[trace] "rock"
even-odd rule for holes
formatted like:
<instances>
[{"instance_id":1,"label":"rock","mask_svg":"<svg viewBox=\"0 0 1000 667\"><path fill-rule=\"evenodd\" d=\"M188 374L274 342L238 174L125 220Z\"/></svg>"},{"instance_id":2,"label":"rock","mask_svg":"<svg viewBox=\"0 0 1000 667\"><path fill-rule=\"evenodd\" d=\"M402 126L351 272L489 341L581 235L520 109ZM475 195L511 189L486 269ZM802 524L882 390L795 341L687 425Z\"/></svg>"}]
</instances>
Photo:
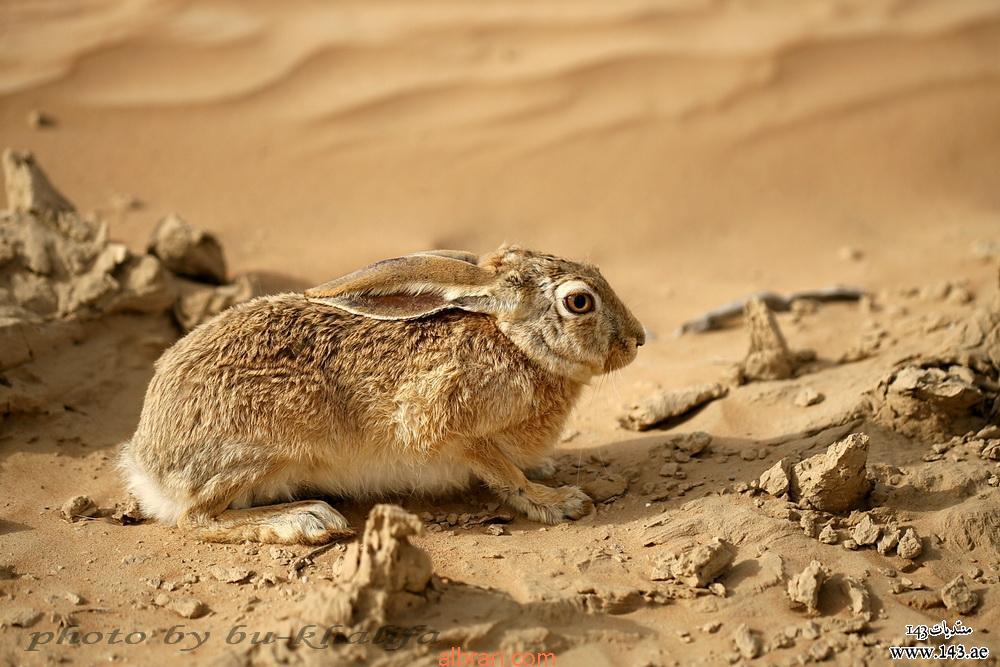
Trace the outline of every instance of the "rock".
<instances>
[{"instance_id":1,"label":"rock","mask_svg":"<svg viewBox=\"0 0 1000 667\"><path fill-rule=\"evenodd\" d=\"M31 348L28 341L30 336L33 332L34 326L19 319L7 318L0 318L0 371L12 368L31 360L33 356ZM4 410L0 410L1 415Z\"/></svg>"},{"instance_id":2,"label":"rock","mask_svg":"<svg viewBox=\"0 0 1000 667\"><path fill-rule=\"evenodd\" d=\"M956 612L960 614L968 614L972 612L978 604L978 595L968 587L964 575L960 575L944 586L940 592L940 596L945 606L948 610Z\"/></svg>"},{"instance_id":3,"label":"rock","mask_svg":"<svg viewBox=\"0 0 1000 667\"><path fill-rule=\"evenodd\" d=\"M665 477L675 477L680 471L680 465L676 462L665 462L660 468L658 472L659 475Z\"/></svg>"},{"instance_id":4,"label":"rock","mask_svg":"<svg viewBox=\"0 0 1000 667\"><path fill-rule=\"evenodd\" d=\"M871 485L866 468L869 440L868 436L857 432L833 444L824 452L809 458L793 466L791 478L791 497L818 510L834 513L843 512L856 508L869 492Z\"/></svg>"},{"instance_id":5,"label":"rock","mask_svg":"<svg viewBox=\"0 0 1000 667\"><path fill-rule=\"evenodd\" d=\"M675 438L671 441L679 451L683 451L692 457L696 457L703 453L712 441L712 436L706 432L696 431Z\"/></svg>"},{"instance_id":6,"label":"rock","mask_svg":"<svg viewBox=\"0 0 1000 667\"><path fill-rule=\"evenodd\" d=\"M912 560L918 557L922 554L923 548L922 544L913 528L908 528L900 538L896 548L897 553L900 557Z\"/></svg>"},{"instance_id":7,"label":"rock","mask_svg":"<svg viewBox=\"0 0 1000 667\"><path fill-rule=\"evenodd\" d=\"M207 609L201 601L193 597L185 596L166 600L162 606L172 611L183 618L194 619L201 617L207 612Z\"/></svg>"},{"instance_id":8,"label":"rock","mask_svg":"<svg viewBox=\"0 0 1000 667\"><path fill-rule=\"evenodd\" d=\"M779 460L770 468L763 473L759 479L759 487L770 495L777 496L781 496L787 493L790 487L790 475L792 467L792 463L790 459L786 457Z\"/></svg>"},{"instance_id":9,"label":"rock","mask_svg":"<svg viewBox=\"0 0 1000 667\"><path fill-rule=\"evenodd\" d=\"M828 659L834 652L833 648L828 641L821 639L812 644L809 649L809 659L814 662L822 662Z\"/></svg>"},{"instance_id":10,"label":"rock","mask_svg":"<svg viewBox=\"0 0 1000 667\"><path fill-rule=\"evenodd\" d=\"M837 531L828 523L821 531L819 535L819 541L825 544L833 545L839 542Z\"/></svg>"},{"instance_id":11,"label":"rock","mask_svg":"<svg viewBox=\"0 0 1000 667\"><path fill-rule=\"evenodd\" d=\"M736 547L724 540L717 538L706 544L695 545L679 551L662 555L655 561L651 579L656 580L667 580L672 579L693 587L703 588L718 577L731 565L736 555Z\"/></svg>"},{"instance_id":12,"label":"rock","mask_svg":"<svg viewBox=\"0 0 1000 667\"><path fill-rule=\"evenodd\" d=\"M621 475L615 473L605 472L598 477L581 484L581 489L595 502L605 502L621 496L627 492L629 485L628 480Z\"/></svg>"},{"instance_id":13,"label":"rock","mask_svg":"<svg viewBox=\"0 0 1000 667\"><path fill-rule=\"evenodd\" d=\"M765 551L754 559L758 568L757 573L740 582L741 589L747 586L752 593L759 593L772 587L784 584L787 578L785 572L783 559L777 554L770 551Z\"/></svg>"},{"instance_id":14,"label":"rock","mask_svg":"<svg viewBox=\"0 0 1000 667\"><path fill-rule=\"evenodd\" d=\"M42 276L26 272L12 274L11 279L12 296L17 303L25 309L42 316L54 314L58 308L58 298L49 280Z\"/></svg>"},{"instance_id":15,"label":"rock","mask_svg":"<svg viewBox=\"0 0 1000 667\"><path fill-rule=\"evenodd\" d=\"M149 243L149 251L160 259L169 270L178 275L198 281L220 284L226 281L226 266L221 245L214 236L193 227L176 215L171 214L161 220L154 230Z\"/></svg>"},{"instance_id":16,"label":"rock","mask_svg":"<svg viewBox=\"0 0 1000 667\"><path fill-rule=\"evenodd\" d=\"M99 270L93 270L81 276L72 283L68 300L64 308L65 313L70 313L92 307L96 310L103 310L113 299L120 289L119 283L107 272Z\"/></svg>"},{"instance_id":17,"label":"rock","mask_svg":"<svg viewBox=\"0 0 1000 667\"><path fill-rule=\"evenodd\" d=\"M974 381L975 375L971 369L954 366L948 369L935 366L933 361L927 360L924 365L911 364L901 367L883 379L874 391L874 414L876 421L902 434L932 442L943 435L953 434L957 425L961 425L963 419L982 406L986 397Z\"/></svg>"},{"instance_id":18,"label":"rock","mask_svg":"<svg viewBox=\"0 0 1000 667\"><path fill-rule=\"evenodd\" d=\"M296 614L302 622L325 626L336 625L373 631L384 624L388 618L422 606L435 592L430 558L425 552L409 543L409 537L422 534L423 525L418 517L395 505L379 504L369 514L362 539L349 545L342 562L342 569L337 583L310 591L299 607Z\"/></svg>"},{"instance_id":19,"label":"rock","mask_svg":"<svg viewBox=\"0 0 1000 667\"><path fill-rule=\"evenodd\" d=\"M838 258L844 261L858 261L864 258L864 253L858 248L851 246L843 246L838 249Z\"/></svg>"},{"instance_id":20,"label":"rock","mask_svg":"<svg viewBox=\"0 0 1000 667\"><path fill-rule=\"evenodd\" d=\"M807 387L798 392L792 402L799 407L809 407L820 403L825 399L824 395L811 388Z\"/></svg>"},{"instance_id":21,"label":"rock","mask_svg":"<svg viewBox=\"0 0 1000 667\"><path fill-rule=\"evenodd\" d=\"M895 550L899 542L901 534L898 529L886 529L877 544L877 551L883 555L889 555Z\"/></svg>"},{"instance_id":22,"label":"rock","mask_svg":"<svg viewBox=\"0 0 1000 667\"><path fill-rule=\"evenodd\" d=\"M55 119L47 113L37 109L29 111L26 118L28 125L31 129L38 130L55 126Z\"/></svg>"},{"instance_id":23,"label":"rock","mask_svg":"<svg viewBox=\"0 0 1000 667\"><path fill-rule=\"evenodd\" d=\"M152 255L143 255L139 257L131 257L121 266L119 282L121 286L121 293L114 306L114 310L128 312L156 314L170 310L176 297L175 290L169 279L167 273L159 259Z\"/></svg>"},{"instance_id":24,"label":"rock","mask_svg":"<svg viewBox=\"0 0 1000 667\"><path fill-rule=\"evenodd\" d=\"M8 208L16 213L34 213L42 215L73 211L74 207L50 182L46 175L36 163L32 152L4 149L2 156L3 167L5 176Z\"/></svg>"},{"instance_id":25,"label":"rock","mask_svg":"<svg viewBox=\"0 0 1000 667\"><path fill-rule=\"evenodd\" d=\"M741 365L741 375L746 381L761 380L777 380L786 379L792 376L797 364L796 358L790 350L773 314L762 299L753 298L747 302L745 310L745 320L750 339L750 350Z\"/></svg>"},{"instance_id":26,"label":"rock","mask_svg":"<svg viewBox=\"0 0 1000 667\"><path fill-rule=\"evenodd\" d=\"M934 591L916 591L906 595L905 597L901 597L901 601L908 606L915 609L924 610L943 607L944 604L939 593Z\"/></svg>"},{"instance_id":27,"label":"rock","mask_svg":"<svg viewBox=\"0 0 1000 667\"><path fill-rule=\"evenodd\" d=\"M63 517L70 522L74 522L81 518L92 517L97 514L98 509L94 502L87 496L83 495L79 495L71 498L64 503L61 510Z\"/></svg>"},{"instance_id":28,"label":"rock","mask_svg":"<svg viewBox=\"0 0 1000 667\"><path fill-rule=\"evenodd\" d=\"M139 524L145 519L137 499L133 496L129 496L123 503L116 503L114 511L110 517L121 525L128 525Z\"/></svg>"},{"instance_id":29,"label":"rock","mask_svg":"<svg viewBox=\"0 0 1000 667\"><path fill-rule=\"evenodd\" d=\"M679 390L661 390L640 402L629 406L626 413L619 418L620 424L627 429L639 431L646 430L668 419L682 415L716 399L723 397L728 393L728 389L717 383L694 386Z\"/></svg>"},{"instance_id":30,"label":"rock","mask_svg":"<svg viewBox=\"0 0 1000 667\"><path fill-rule=\"evenodd\" d=\"M718 621L711 621L699 627L700 631L707 634L714 634L722 627L722 623Z\"/></svg>"},{"instance_id":31,"label":"rock","mask_svg":"<svg viewBox=\"0 0 1000 667\"><path fill-rule=\"evenodd\" d=\"M252 573L249 569L236 567L227 567L216 565L209 569L210 574L217 580L224 583L245 583L250 577Z\"/></svg>"},{"instance_id":32,"label":"rock","mask_svg":"<svg viewBox=\"0 0 1000 667\"><path fill-rule=\"evenodd\" d=\"M180 295L174 306L174 316L184 330L189 331L228 308L251 299L259 293L259 288L255 280L249 276L241 275L232 284L214 287L183 280L178 281L180 288Z\"/></svg>"},{"instance_id":33,"label":"rock","mask_svg":"<svg viewBox=\"0 0 1000 667\"><path fill-rule=\"evenodd\" d=\"M852 537L859 546L867 546L875 544L878 540L881 534L881 528L873 522L870 515L866 514L854 528L852 532Z\"/></svg>"},{"instance_id":34,"label":"rock","mask_svg":"<svg viewBox=\"0 0 1000 667\"><path fill-rule=\"evenodd\" d=\"M732 634L732 641L742 657L749 660L760 656L763 650L763 640L759 633L751 629L745 623L738 626Z\"/></svg>"},{"instance_id":35,"label":"rock","mask_svg":"<svg viewBox=\"0 0 1000 667\"><path fill-rule=\"evenodd\" d=\"M130 211L138 210L144 208L144 202L137 197L127 193L117 192L112 194L109 200L109 204L112 210L121 215Z\"/></svg>"},{"instance_id":36,"label":"rock","mask_svg":"<svg viewBox=\"0 0 1000 667\"><path fill-rule=\"evenodd\" d=\"M602 584L595 586L583 586L577 592L581 597L580 601L582 608L591 613L612 614L616 615L629 613L635 611L646 603L641 592L637 589L627 586L618 586Z\"/></svg>"},{"instance_id":37,"label":"rock","mask_svg":"<svg viewBox=\"0 0 1000 667\"><path fill-rule=\"evenodd\" d=\"M803 571L789 580L787 587L787 593L794 607L799 606L805 607L810 614L818 614L819 593L823 583L830 577L830 572L818 561L813 560Z\"/></svg>"},{"instance_id":38,"label":"rock","mask_svg":"<svg viewBox=\"0 0 1000 667\"><path fill-rule=\"evenodd\" d=\"M853 614L866 620L872 620L872 615L870 594L864 583L851 577L844 576L840 578L840 585L843 592L848 598L851 610Z\"/></svg>"},{"instance_id":39,"label":"rock","mask_svg":"<svg viewBox=\"0 0 1000 667\"><path fill-rule=\"evenodd\" d=\"M818 538L820 531L817 513L810 511L804 511L800 517L799 524L806 536L812 538Z\"/></svg>"},{"instance_id":40,"label":"rock","mask_svg":"<svg viewBox=\"0 0 1000 667\"><path fill-rule=\"evenodd\" d=\"M984 440L981 448L979 452L981 458L985 460L994 461L1000 461L1000 439L990 439L988 440Z\"/></svg>"}]
</instances>

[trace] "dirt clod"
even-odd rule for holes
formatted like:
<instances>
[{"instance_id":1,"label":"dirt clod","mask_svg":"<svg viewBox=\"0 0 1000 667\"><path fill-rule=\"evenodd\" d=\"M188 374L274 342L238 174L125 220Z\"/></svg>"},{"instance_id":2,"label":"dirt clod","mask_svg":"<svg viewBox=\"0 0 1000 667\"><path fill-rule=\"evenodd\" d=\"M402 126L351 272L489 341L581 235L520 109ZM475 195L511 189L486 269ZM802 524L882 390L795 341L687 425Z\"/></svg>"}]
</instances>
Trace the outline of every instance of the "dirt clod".
<instances>
[{"instance_id":1,"label":"dirt clod","mask_svg":"<svg viewBox=\"0 0 1000 667\"><path fill-rule=\"evenodd\" d=\"M35 213L40 215L55 214L73 211L75 207L51 183L46 175L38 165L31 152L5 149L2 156L3 168L5 177L7 201L10 209L16 213Z\"/></svg>"},{"instance_id":2,"label":"dirt clod","mask_svg":"<svg viewBox=\"0 0 1000 667\"><path fill-rule=\"evenodd\" d=\"M111 516L112 519L123 525L131 525L141 523L145 518L142 512L137 499L130 495L124 502L116 503L114 511Z\"/></svg>"},{"instance_id":3,"label":"dirt clod","mask_svg":"<svg viewBox=\"0 0 1000 667\"><path fill-rule=\"evenodd\" d=\"M841 589L848 599L851 611L854 615L862 618L866 620L871 620L872 616L871 601L871 597L868 589L863 582L855 578L847 576L840 576L840 585Z\"/></svg>"},{"instance_id":4,"label":"dirt clod","mask_svg":"<svg viewBox=\"0 0 1000 667\"><path fill-rule=\"evenodd\" d=\"M97 505L87 496L83 495L79 495L71 498L64 503L61 509L63 518L70 522L74 522L82 518L92 517L96 515L98 510Z\"/></svg>"},{"instance_id":5,"label":"dirt clod","mask_svg":"<svg viewBox=\"0 0 1000 667\"><path fill-rule=\"evenodd\" d=\"M782 496L789 492L791 484L792 461L787 458L782 458L760 476L759 481L759 488L771 495L776 496Z\"/></svg>"},{"instance_id":6,"label":"dirt clod","mask_svg":"<svg viewBox=\"0 0 1000 667\"><path fill-rule=\"evenodd\" d=\"M739 625L734 631L731 638L735 647L742 657L749 660L756 658L762 654L763 650L763 640L759 632L752 629L745 623Z\"/></svg>"},{"instance_id":7,"label":"dirt clod","mask_svg":"<svg viewBox=\"0 0 1000 667\"><path fill-rule=\"evenodd\" d=\"M948 610L963 614L969 614L976 608L979 602L978 594L969 587L964 575L960 575L949 582L941 589L940 594L941 599Z\"/></svg>"},{"instance_id":8,"label":"dirt clod","mask_svg":"<svg viewBox=\"0 0 1000 667\"><path fill-rule=\"evenodd\" d=\"M180 276L199 281L220 284L226 281L226 265L221 245L214 236L192 226L175 214L171 214L161 220L153 231L148 247L150 252L161 260L168 269Z\"/></svg>"},{"instance_id":9,"label":"dirt clod","mask_svg":"<svg viewBox=\"0 0 1000 667\"><path fill-rule=\"evenodd\" d=\"M182 597L168 599L162 606L172 611L183 618L194 619L201 617L207 612L206 606L199 600L193 597L187 596Z\"/></svg>"},{"instance_id":10,"label":"dirt clod","mask_svg":"<svg viewBox=\"0 0 1000 667\"><path fill-rule=\"evenodd\" d=\"M249 569L237 567L228 567L217 565L209 569L210 574L217 580L224 583L243 583L247 581L253 573Z\"/></svg>"},{"instance_id":11,"label":"dirt clod","mask_svg":"<svg viewBox=\"0 0 1000 667\"><path fill-rule=\"evenodd\" d=\"M787 586L787 593L792 603L793 607L798 606L804 607L811 614L818 613L819 592L823 584L830 576L830 572L819 561L813 560L804 570L790 579Z\"/></svg>"},{"instance_id":12,"label":"dirt clod","mask_svg":"<svg viewBox=\"0 0 1000 667\"><path fill-rule=\"evenodd\" d=\"M630 405L625 414L620 417L619 422L627 429L639 431L647 430L668 419L683 415L709 402L725 396L729 391L719 383L698 385L678 390L660 390L640 402Z\"/></svg>"},{"instance_id":13,"label":"dirt clod","mask_svg":"<svg viewBox=\"0 0 1000 667\"><path fill-rule=\"evenodd\" d=\"M875 524L870 515L866 514L854 528L852 532L852 537L859 546L869 546L876 543L881 535L881 528Z\"/></svg>"},{"instance_id":14,"label":"dirt clod","mask_svg":"<svg viewBox=\"0 0 1000 667\"><path fill-rule=\"evenodd\" d=\"M394 505L381 504L374 507L370 512L361 541L352 543L344 557L339 583L309 592L299 609L300 617L310 622L371 629L385 623L392 616L423 605L434 591L431 561L426 552L409 543L409 538L423 533L423 525L419 518Z\"/></svg>"},{"instance_id":15,"label":"dirt clod","mask_svg":"<svg viewBox=\"0 0 1000 667\"><path fill-rule=\"evenodd\" d=\"M784 336L778 326L773 314L761 299L752 299L747 304L745 312L746 325L750 338L750 349L742 365L742 375L749 380L777 380L791 377L795 367L795 362Z\"/></svg>"},{"instance_id":16,"label":"dirt clod","mask_svg":"<svg viewBox=\"0 0 1000 667\"><path fill-rule=\"evenodd\" d=\"M181 279L178 279L179 295L174 305L174 316L184 330L188 331L228 308L257 296L260 292L259 284L251 276L240 275L231 284L214 286Z\"/></svg>"},{"instance_id":17,"label":"dirt clod","mask_svg":"<svg viewBox=\"0 0 1000 667\"><path fill-rule=\"evenodd\" d=\"M791 483L792 497L813 508L828 512L838 513L857 508L872 487L866 469L869 439L864 433L855 433L833 444L824 452L809 458L793 466Z\"/></svg>"},{"instance_id":18,"label":"dirt clod","mask_svg":"<svg viewBox=\"0 0 1000 667\"><path fill-rule=\"evenodd\" d=\"M912 560L917 558L923 553L923 546L915 531L911 528L908 528L899 539L896 549L897 553L900 557Z\"/></svg>"},{"instance_id":19,"label":"dirt clod","mask_svg":"<svg viewBox=\"0 0 1000 667\"><path fill-rule=\"evenodd\" d=\"M808 387L799 391L795 396L793 400L794 405L801 407L807 407L819 404L825 399L825 396L821 393L812 388Z\"/></svg>"},{"instance_id":20,"label":"dirt clod","mask_svg":"<svg viewBox=\"0 0 1000 667\"><path fill-rule=\"evenodd\" d=\"M655 560L651 579L656 580L668 580L672 579L693 587L704 587L717 578L731 565L736 555L736 548L724 540L717 538L706 544L694 545L684 549L662 555Z\"/></svg>"},{"instance_id":21,"label":"dirt clod","mask_svg":"<svg viewBox=\"0 0 1000 667\"><path fill-rule=\"evenodd\" d=\"M595 478L587 481L581 484L581 489L595 502L605 502L621 496L627 492L629 485L628 479L621 475L615 473L605 472Z\"/></svg>"}]
</instances>

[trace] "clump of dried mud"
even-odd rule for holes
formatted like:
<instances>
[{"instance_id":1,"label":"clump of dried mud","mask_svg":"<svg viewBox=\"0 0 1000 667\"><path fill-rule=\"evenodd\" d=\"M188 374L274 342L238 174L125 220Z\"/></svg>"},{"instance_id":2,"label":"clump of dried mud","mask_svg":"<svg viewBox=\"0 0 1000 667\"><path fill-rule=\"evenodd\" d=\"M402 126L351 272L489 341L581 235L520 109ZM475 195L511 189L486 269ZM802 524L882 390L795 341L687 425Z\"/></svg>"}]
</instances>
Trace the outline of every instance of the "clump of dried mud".
<instances>
[{"instance_id":1,"label":"clump of dried mud","mask_svg":"<svg viewBox=\"0 0 1000 667\"><path fill-rule=\"evenodd\" d=\"M110 240L108 221L78 212L72 202L57 190L30 153L6 149L2 158L9 210L0 212L0 373L42 358L47 352L85 338L85 323L118 313L157 316L170 313L183 330L188 330L228 307L254 296L257 286L246 275L227 285L222 247L213 238L171 215L153 230L148 253L136 254L123 244ZM39 403L7 382L0 386L0 414L33 409ZM58 388L50 386L50 393L58 393Z\"/></svg>"}]
</instances>

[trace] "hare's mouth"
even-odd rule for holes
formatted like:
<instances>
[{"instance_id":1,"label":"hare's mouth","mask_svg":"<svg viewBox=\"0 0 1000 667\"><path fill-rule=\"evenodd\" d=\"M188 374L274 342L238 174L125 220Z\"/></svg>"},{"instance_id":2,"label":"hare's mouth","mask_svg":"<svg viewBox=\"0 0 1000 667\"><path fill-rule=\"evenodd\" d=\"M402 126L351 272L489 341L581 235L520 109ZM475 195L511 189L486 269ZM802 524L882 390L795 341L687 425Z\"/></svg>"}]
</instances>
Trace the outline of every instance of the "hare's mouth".
<instances>
[{"instance_id":1,"label":"hare's mouth","mask_svg":"<svg viewBox=\"0 0 1000 667\"><path fill-rule=\"evenodd\" d=\"M611 372L623 368L632 362L637 357L637 349L636 345L617 344L612 347L605 363L604 372Z\"/></svg>"}]
</instances>

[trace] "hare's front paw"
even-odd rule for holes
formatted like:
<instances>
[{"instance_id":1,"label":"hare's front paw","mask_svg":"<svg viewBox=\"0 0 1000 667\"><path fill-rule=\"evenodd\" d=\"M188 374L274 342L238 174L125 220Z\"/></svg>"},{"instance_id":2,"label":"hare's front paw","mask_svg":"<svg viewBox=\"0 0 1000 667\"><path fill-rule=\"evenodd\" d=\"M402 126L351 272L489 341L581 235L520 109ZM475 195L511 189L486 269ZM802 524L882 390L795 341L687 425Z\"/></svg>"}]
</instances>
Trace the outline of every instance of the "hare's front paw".
<instances>
[{"instance_id":1,"label":"hare's front paw","mask_svg":"<svg viewBox=\"0 0 1000 667\"><path fill-rule=\"evenodd\" d=\"M514 496L510 500L511 505L526 514L530 519L544 523L554 524L578 519L588 514L593 508L592 500L579 488L572 486L566 486L555 489L535 484L529 488L527 493Z\"/></svg>"}]
</instances>

